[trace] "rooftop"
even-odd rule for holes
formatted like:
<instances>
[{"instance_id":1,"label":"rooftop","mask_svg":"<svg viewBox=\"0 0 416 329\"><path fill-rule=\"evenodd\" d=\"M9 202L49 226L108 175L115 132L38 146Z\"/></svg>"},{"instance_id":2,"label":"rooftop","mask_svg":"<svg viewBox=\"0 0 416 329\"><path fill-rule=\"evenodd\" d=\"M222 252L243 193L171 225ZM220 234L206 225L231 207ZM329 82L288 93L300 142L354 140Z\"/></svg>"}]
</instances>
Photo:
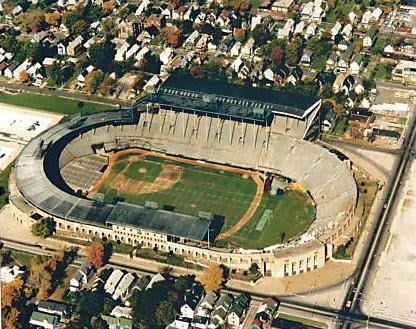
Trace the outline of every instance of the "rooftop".
<instances>
[{"instance_id":1,"label":"rooftop","mask_svg":"<svg viewBox=\"0 0 416 329\"><path fill-rule=\"evenodd\" d=\"M161 85L156 93L150 96L150 100L166 105L176 107L197 111L201 111L226 116L255 121L265 122L270 118L272 113L297 117L302 119L307 113L309 108L315 104L318 100L312 97L268 89L237 85L222 81L203 78L197 78L185 73L179 73L174 73Z\"/></svg>"},{"instance_id":2,"label":"rooftop","mask_svg":"<svg viewBox=\"0 0 416 329\"><path fill-rule=\"evenodd\" d=\"M134 205L122 202L118 202L112 211L108 218L107 223L134 227L162 234L166 234L196 241L200 241L204 239L208 229L210 226L212 221L170 211L149 209L139 205Z\"/></svg>"}]
</instances>

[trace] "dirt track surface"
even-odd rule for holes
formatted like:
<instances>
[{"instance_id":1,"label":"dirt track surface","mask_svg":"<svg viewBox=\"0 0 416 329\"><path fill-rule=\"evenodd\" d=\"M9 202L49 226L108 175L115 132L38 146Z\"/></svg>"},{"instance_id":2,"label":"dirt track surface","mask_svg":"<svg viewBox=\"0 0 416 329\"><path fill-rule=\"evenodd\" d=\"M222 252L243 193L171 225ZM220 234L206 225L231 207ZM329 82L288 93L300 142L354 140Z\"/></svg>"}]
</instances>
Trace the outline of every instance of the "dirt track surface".
<instances>
[{"instance_id":1,"label":"dirt track surface","mask_svg":"<svg viewBox=\"0 0 416 329\"><path fill-rule=\"evenodd\" d=\"M137 161L150 154L174 161L193 165L238 173L244 176L252 178L257 185L256 193L248 209L233 227L217 236L217 240L225 239L236 233L251 220L258 208L262 199L264 191L264 183L257 172L216 164L201 162L194 160L177 157L155 152L147 151L140 149L128 149L108 154L109 160L108 168L101 177L94 185L87 196L91 198L94 194L95 195L110 173L112 168L120 156L127 154L135 154L134 160ZM130 181L121 173L117 176L117 180L113 180L111 186L116 188L133 190L137 193L143 194L146 193L152 193L170 188L182 177L182 167L168 164L164 164L162 172L156 180L152 183L146 182ZM169 186L165 187L167 183Z\"/></svg>"}]
</instances>

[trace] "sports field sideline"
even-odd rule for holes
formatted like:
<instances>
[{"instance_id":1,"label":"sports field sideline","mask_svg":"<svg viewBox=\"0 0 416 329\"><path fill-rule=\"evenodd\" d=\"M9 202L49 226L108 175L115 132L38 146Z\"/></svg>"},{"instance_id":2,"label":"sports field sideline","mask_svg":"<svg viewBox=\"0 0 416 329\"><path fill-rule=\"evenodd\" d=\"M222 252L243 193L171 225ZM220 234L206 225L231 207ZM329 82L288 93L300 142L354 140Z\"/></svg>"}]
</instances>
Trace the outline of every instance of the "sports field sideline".
<instances>
[{"instance_id":1,"label":"sports field sideline","mask_svg":"<svg viewBox=\"0 0 416 329\"><path fill-rule=\"evenodd\" d=\"M256 192L257 185L250 176L235 172L213 168L201 165L196 165L144 153L132 153L119 156L105 175L97 190L104 194L106 202L113 203L120 199L130 203L144 205L146 201L156 202L161 209L166 205L174 207L175 211L191 215L199 216L199 211L224 216L225 220L222 232L226 231L235 225L251 206ZM220 245L242 246L248 248L262 248L281 242L282 238L286 241L306 231L314 219L315 211L309 196L296 191L289 190L280 196L272 195L265 193L252 219L237 232L225 240L216 241ZM266 220L264 214L272 215Z\"/></svg>"}]
</instances>

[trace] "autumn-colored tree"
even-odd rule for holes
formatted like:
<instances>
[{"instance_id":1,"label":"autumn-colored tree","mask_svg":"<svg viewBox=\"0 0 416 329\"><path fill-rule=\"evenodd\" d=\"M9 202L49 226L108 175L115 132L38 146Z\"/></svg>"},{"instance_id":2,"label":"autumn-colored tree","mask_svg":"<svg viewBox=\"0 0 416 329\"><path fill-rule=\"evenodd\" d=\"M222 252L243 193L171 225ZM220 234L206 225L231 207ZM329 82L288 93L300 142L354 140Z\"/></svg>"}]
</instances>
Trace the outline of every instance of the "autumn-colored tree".
<instances>
[{"instance_id":1,"label":"autumn-colored tree","mask_svg":"<svg viewBox=\"0 0 416 329\"><path fill-rule=\"evenodd\" d=\"M30 77L29 74L25 71L23 71L19 73L19 81L24 83L28 82Z\"/></svg>"},{"instance_id":2,"label":"autumn-colored tree","mask_svg":"<svg viewBox=\"0 0 416 329\"><path fill-rule=\"evenodd\" d=\"M114 1L110 1L112 0L103 2L103 5L102 5L105 12L107 12L107 13L113 10L115 7Z\"/></svg>"},{"instance_id":3,"label":"autumn-colored tree","mask_svg":"<svg viewBox=\"0 0 416 329\"><path fill-rule=\"evenodd\" d=\"M238 42L243 42L245 39L245 30L241 28L236 28L235 30L234 28L233 35L234 39Z\"/></svg>"},{"instance_id":4,"label":"autumn-colored tree","mask_svg":"<svg viewBox=\"0 0 416 329\"><path fill-rule=\"evenodd\" d=\"M102 71L98 70L95 70L87 74L85 78L85 87L88 93L92 94L96 93L104 78L104 75Z\"/></svg>"},{"instance_id":5,"label":"autumn-colored tree","mask_svg":"<svg viewBox=\"0 0 416 329\"><path fill-rule=\"evenodd\" d=\"M272 50L271 54L271 58L274 64L278 67L279 67L283 64L284 54L281 48L282 47L274 47Z\"/></svg>"},{"instance_id":6,"label":"autumn-colored tree","mask_svg":"<svg viewBox=\"0 0 416 329\"><path fill-rule=\"evenodd\" d=\"M1 308L3 309L7 307L12 307L21 296L23 285L24 287L24 282L22 278L21 277L17 277L16 279L10 282L3 285L2 286L2 291Z\"/></svg>"},{"instance_id":7,"label":"autumn-colored tree","mask_svg":"<svg viewBox=\"0 0 416 329\"><path fill-rule=\"evenodd\" d=\"M43 11L39 10L32 10L25 13L19 15L14 19L14 23L22 28L27 31L36 32L46 29L47 25L45 19L45 15Z\"/></svg>"},{"instance_id":8,"label":"autumn-colored tree","mask_svg":"<svg viewBox=\"0 0 416 329\"><path fill-rule=\"evenodd\" d=\"M21 314L20 310L14 307L11 307L6 309L4 313L3 320L4 329L20 329L21 327L20 323L19 322L19 318Z\"/></svg>"},{"instance_id":9,"label":"autumn-colored tree","mask_svg":"<svg viewBox=\"0 0 416 329\"><path fill-rule=\"evenodd\" d=\"M214 264L204 270L204 271L199 278L199 280L207 293L218 290L220 289L223 283L224 278L224 274L223 269L220 265L216 264Z\"/></svg>"},{"instance_id":10,"label":"autumn-colored tree","mask_svg":"<svg viewBox=\"0 0 416 329\"><path fill-rule=\"evenodd\" d=\"M58 12L53 12L49 13L45 13L45 19L46 23L50 26L59 26L61 22L62 18L61 14Z\"/></svg>"},{"instance_id":11,"label":"autumn-colored tree","mask_svg":"<svg viewBox=\"0 0 416 329\"><path fill-rule=\"evenodd\" d=\"M100 268L104 265L106 256L105 253L105 246L103 242L97 240L92 242L86 247L85 248L85 254L87 258L93 265L96 269Z\"/></svg>"}]
</instances>

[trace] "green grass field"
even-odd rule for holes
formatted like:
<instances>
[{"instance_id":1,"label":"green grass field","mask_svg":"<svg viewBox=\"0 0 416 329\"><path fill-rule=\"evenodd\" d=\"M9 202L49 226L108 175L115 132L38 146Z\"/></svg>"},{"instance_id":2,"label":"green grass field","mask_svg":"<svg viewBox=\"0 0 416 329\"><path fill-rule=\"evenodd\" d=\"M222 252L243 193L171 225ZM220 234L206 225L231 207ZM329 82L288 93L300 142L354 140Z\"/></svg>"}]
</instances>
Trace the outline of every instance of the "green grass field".
<instances>
[{"instance_id":1,"label":"green grass field","mask_svg":"<svg viewBox=\"0 0 416 329\"><path fill-rule=\"evenodd\" d=\"M175 207L175 211L191 215L197 215L201 211L224 216L225 222L222 231L225 231L236 224L241 217L248 209L256 193L256 184L251 178L247 178L238 173L173 161L164 158L148 155L134 161L129 159L133 154L120 156L98 192L104 194L106 202L114 203L119 198L123 198L126 202L143 205L147 201L153 201L158 203L159 208L168 205ZM265 193L259 207L251 221L232 237L226 240L217 242L221 245L243 246L249 248L261 248L282 242L282 238L286 241L306 231L314 219L315 215L315 210L308 195L290 189L280 196ZM166 190L143 194L132 193L131 190L116 189L111 185L117 175L123 175L133 181L146 182L150 183L155 181L163 169L163 164L170 164L182 167L182 176L176 183ZM263 225L259 224L266 209L273 215ZM138 172L141 168L146 168L146 173Z\"/></svg>"},{"instance_id":2,"label":"green grass field","mask_svg":"<svg viewBox=\"0 0 416 329\"><path fill-rule=\"evenodd\" d=\"M52 96L41 95L37 94L24 92L16 95L6 94L0 92L0 103L4 103L17 106L32 108L52 112L68 115L73 115L79 113L78 102L77 100L70 99ZM111 109L111 106L107 105L89 102L83 102L84 105L82 109L83 112L96 112Z\"/></svg>"}]
</instances>

